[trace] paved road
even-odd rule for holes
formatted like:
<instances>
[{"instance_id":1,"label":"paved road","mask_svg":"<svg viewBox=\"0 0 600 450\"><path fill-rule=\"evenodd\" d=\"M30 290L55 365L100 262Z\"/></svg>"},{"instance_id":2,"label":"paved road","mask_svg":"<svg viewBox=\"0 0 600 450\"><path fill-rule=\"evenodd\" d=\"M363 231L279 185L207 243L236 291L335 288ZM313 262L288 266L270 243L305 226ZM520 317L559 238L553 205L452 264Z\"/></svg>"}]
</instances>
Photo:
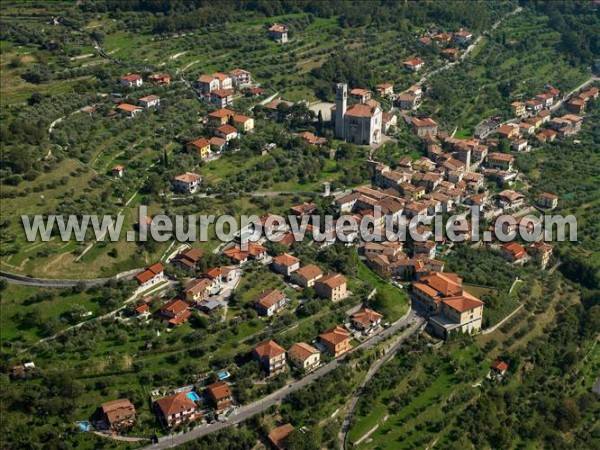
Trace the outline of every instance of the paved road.
<instances>
[{"instance_id":1,"label":"paved road","mask_svg":"<svg viewBox=\"0 0 600 450\"><path fill-rule=\"evenodd\" d=\"M159 443L147 446L146 449L164 449L176 446L243 422L253 416L262 412L272 406L281 403L288 395L305 387L314 381L329 373L339 366L345 363L347 357L341 357L322 366L303 378L257 401L239 408L233 416L226 422L219 422L212 424L202 425L188 432L162 438ZM421 324L423 320L412 309L407 316L399 320L373 338L354 348L351 353L360 348L365 349L371 349L383 340L396 333L407 324L416 323ZM411 332L415 332L420 327L412 325ZM406 336L411 335L410 331Z\"/></svg>"},{"instance_id":2,"label":"paved road","mask_svg":"<svg viewBox=\"0 0 600 450\"><path fill-rule=\"evenodd\" d=\"M347 447L347 439L350 428L350 423L359 399L363 392L364 388L381 367L392 358L393 358L400 346L425 323L425 319L421 317L418 317L410 328L404 333L387 349L385 354L370 368L361 384L350 401L342 426L340 434L341 439L341 448L344 449Z\"/></svg>"},{"instance_id":3,"label":"paved road","mask_svg":"<svg viewBox=\"0 0 600 450\"><path fill-rule=\"evenodd\" d=\"M3 271L0 271L0 278L6 279L9 283L44 288L70 288L79 285L90 287L104 284L111 280L128 280L132 278L143 269L135 269L120 273L113 277L109 278L83 279L79 280L63 279L56 279L38 278L25 276Z\"/></svg>"}]
</instances>

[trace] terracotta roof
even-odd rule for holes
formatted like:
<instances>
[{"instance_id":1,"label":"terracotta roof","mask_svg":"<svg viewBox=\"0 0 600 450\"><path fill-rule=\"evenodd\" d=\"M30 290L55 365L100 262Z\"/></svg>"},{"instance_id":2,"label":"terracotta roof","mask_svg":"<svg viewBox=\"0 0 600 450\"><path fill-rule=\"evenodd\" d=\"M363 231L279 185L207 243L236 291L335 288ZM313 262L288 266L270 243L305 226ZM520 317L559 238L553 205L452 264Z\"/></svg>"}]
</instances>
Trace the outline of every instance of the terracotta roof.
<instances>
[{"instance_id":1,"label":"terracotta roof","mask_svg":"<svg viewBox=\"0 0 600 450\"><path fill-rule=\"evenodd\" d=\"M319 350L308 344L303 342L299 342L292 345L288 351L288 356L293 359L297 360L304 361L312 355L315 354L320 353Z\"/></svg>"},{"instance_id":2,"label":"terracotta roof","mask_svg":"<svg viewBox=\"0 0 600 450\"><path fill-rule=\"evenodd\" d=\"M277 289L273 290L262 291L254 300L254 303L260 305L266 309L270 308L277 303L286 298L285 294L281 291Z\"/></svg>"},{"instance_id":3,"label":"terracotta roof","mask_svg":"<svg viewBox=\"0 0 600 450\"><path fill-rule=\"evenodd\" d=\"M289 423L276 428L269 433L268 438L275 447L279 450L284 450L284 440L290 433L294 431L294 427Z\"/></svg>"},{"instance_id":4,"label":"terracotta roof","mask_svg":"<svg viewBox=\"0 0 600 450\"><path fill-rule=\"evenodd\" d=\"M420 58L416 57L405 61L403 63L404 65L415 66L423 64L425 62Z\"/></svg>"},{"instance_id":5,"label":"terracotta roof","mask_svg":"<svg viewBox=\"0 0 600 450\"><path fill-rule=\"evenodd\" d=\"M288 31L288 29L285 25L277 23L274 23L269 29L270 33L271 32L283 33Z\"/></svg>"},{"instance_id":6,"label":"terracotta roof","mask_svg":"<svg viewBox=\"0 0 600 450\"><path fill-rule=\"evenodd\" d=\"M245 115L237 114L233 116L233 118L234 122L239 123L244 123L251 119L247 116Z\"/></svg>"},{"instance_id":7,"label":"terracotta roof","mask_svg":"<svg viewBox=\"0 0 600 450\"><path fill-rule=\"evenodd\" d=\"M317 208L317 204L304 202L301 204L290 207L291 211L298 214L300 215L303 214L310 214L314 212Z\"/></svg>"},{"instance_id":8,"label":"terracotta roof","mask_svg":"<svg viewBox=\"0 0 600 450\"><path fill-rule=\"evenodd\" d=\"M512 243L507 243L503 245L502 244L502 249L507 251L513 255L513 257L517 260L523 258L526 254L526 252L524 248L519 244L515 242L510 242Z\"/></svg>"},{"instance_id":9,"label":"terracotta roof","mask_svg":"<svg viewBox=\"0 0 600 450\"><path fill-rule=\"evenodd\" d=\"M177 394L165 397L159 399L155 402L163 413L164 417L168 417L173 415L196 407L195 403L191 399L187 397L186 393L182 392Z\"/></svg>"},{"instance_id":10,"label":"terracotta roof","mask_svg":"<svg viewBox=\"0 0 600 450\"><path fill-rule=\"evenodd\" d=\"M149 311L150 309L149 305L145 303L141 305L140 305L135 308L135 312L138 314L142 314Z\"/></svg>"},{"instance_id":11,"label":"terracotta roof","mask_svg":"<svg viewBox=\"0 0 600 450\"><path fill-rule=\"evenodd\" d=\"M254 352L261 358L267 357L268 359L272 359L285 353L285 350L278 344L274 340L269 340L261 343L254 347Z\"/></svg>"},{"instance_id":12,"label":"terracotta roof","mask_svg":"<svg viewBox=\"0 0 600 450\"><path fill-rule=\"evenodd\" d=\"M219 380L207 386L206 388L212 397L217 402L221 400L226 399L232 396L232 392L230 387L224 380Z\"/></svg>"},{"instance_id":13,"label":"terracotta roof","mask_svg":"<svg viewBox=\"0 0 600 450\"><path fill-rule=\"evenodd\" d=\"M124 166L122 165L116 165L110 170L115 171L120 171L124 170Z\"/></svg>"},{"instance_id":14,"label":"terracotta roof","mask_svg":"<svg viewBox=\"0 0 600 450\"><path fill-rule=\"evenodd\" d=\"M416 127L426 127L437 126L438 124L431 118L427 118L421 119L417 118L413 118L411 123Z\"/></svg>"},{"instance_id":15,"label":"terracotta roof","mask_svg":"<svg viewBox=\"0 0 600 450\"><path fill-rule=\"evenodd\" d=\"M228 78L230 78L229 75L222 73L217 72L212 75L215 78L219 79L221 82L227 79Z\"/></svg>"},{"instance_id":16,"label":"terracotta roof","mask_svg":"<svg viewBox=\"0 0 600 450\"><path fill-rule=\"evenodd\" d=\"M355 88L350 91L351 96L352 95L359 96L365 96L369 94L371 92L367 90L360 88Z\"/></svg>"},{"instance_id":17,"label":"terracotta roof","mask_svg":"<svg viewBox=\"0 0 600 450\"><path fill-rule=\"evenodd\" d=\"M174 180L186 183L191 183L199 180L201 177L199 174L188 172L185 173L175 177Z\"/></svg>"},{"instance_id":18,"label":"terracotta roof","mask_svg":"<svg viewBox=\"0 0 600 450\"><path fill-rule=\"evenodd\" d=\"M283 253L283 254L276 256L273 260L274 263L278 265L288 267L293 265L299 262L300 260L294 256L286 253Z\"/></svg>"},{"instance_id":19,"label":"terracotta roof","mask_svg":"<svg viewBox=\"0 0 600 450\"><path fill-rule=\"evenodd\" d=\"M329 343L334 345L339 343L350 339L350 333L346 330L339 326L333 328L326 331L318 337L322 340Z\"/></svg>"},{"instance_id":20,"label":"terracotta roof","mask_svg":"<svg viewBox=\"0 0 600 450\"><path fill-rule=\"evenodd\" d=\"M192 145L200 149L210 145L210 141L208 139L204 138L201 138L197 139L188 143L188 145Z\"/></svg>"},{"instance_id":21,"label":"terracotta roof","mask_svg":"<svg viewBox=\"0 0 600 450\"><path fill-rule=\"evenodd\" d=\"M347 280L345 276L341 274L330 274L325 276L317 281L317 283L322 284L327 286L331 289L334 289L345 284L346 284Z\"/></svg>"},{"instance_id":22,"label":"terracotta roof","mask_svg":"<svg viewBox=\"0 0 600 450\"><path fill-rule=\"evenodd\" d=\"M204 83L208 83L212 82L215 78L213 76L209 75L201 75L198 79L199 82Z\"/></svg>"},{"instance_id":23,"label":"terracotta roof","mask_svg":"<svg viewBox=\"0 0 600 450\"><path fill-rule=\"evenodd\" d=\"M122 80L130 81L134 81L142 79L143 78L139 75L135 74L126 74L121 77Z\"/></svg>"},{"instance_id":24,"label":"terracotta roof","mask_svg":"<svg viewBox=\"0 0 600 450\"><path fill-rule=\"evenodd\" d=\"M215 129L220 133L227 135L232 134L237 134L237 129L231 125L227 124L224 124Z\"/></svg>"},{"instance_id":25,"label":"terracotta roof","mask_svg":"<svg viewBox=\"0 0 600 450\"><path fill-rule=\"evenodd\" d=\"M465 292L462 295L453 297L443 298L442 302L453 309L461 313L474 309L478 307L483 306L484 303L480 300L476 298Z\"/></svg>"},{"instance_id":26,"label":"terracotta roof","mask_svg":"<svg viewBox=\"0 0 600 450\"><path fill-rule=\"evenodd\" d=\"M500 360L495 360L493 364L492 363L492 368L498 371L502 372L508 369L509 368L509 364L507 362Z\"/></svg>"},{"instance_id":27,"label":"terracotta roof","mask_svg":"<svg viewBox=\"0 0 600 450\"><path fill-rule=\"evenodd\" d=\"M107 417L110 424L120 421L120 420L130 418L135 412L135 408L133 404L127 399L118 399L109 402L103 403L100 407L102 411Z\"/></svg>"},{"instance_id":28,"label":"terracotta roof","mask_svg":"<svg viewBox=\"0 0 600 450\"><path fill-rule=\"evenodd\" d=\"M445 273L435 272L429 275L420 279L420 284L424 284L431 288L444 297L459 294L461 290L460 286L462 281L456 274L450 273Z\"/></svg>"},{"instance_id":29,"label":"terracotta roof","mask_svg":"<svg viewBox=\"0 0 600 450\"><path fill-rule=\"evenodd\" d=\"M249 74L249 72L245 70L238 68L234 69L229 72L230 75L235 76Z\"/></svg>"},{"instance_id":30,"label":"terracotta roof","mask_svg":"<svg viewBox=\"0 0 600 450\"><path fill-rule=\"evenodd\" d=\"M180 299L174 298L162 306L161 310L170 312L175 315L181 314L183 312L189 309L190 306L187 303Z\"/></svg>"},{"instance_id":31,"label":"terracotta roof","mask_svg":"<svg viewBox=\"0 0 600 450\"><path fill-rule=\"evenodd\" d=\"M227 143L228 142L224 139L217 137L211 137L209 141L211 145L221 146Z\"/></svg>"},{"instance_id":32,"label":"terracotta roof","mask_svg":"<svg viewBox=\"0 0 600 450\"><path fill-rule=\"evenodd\" d=\"M221 118L230 116L235 114L234 111L227 109L223 108L212 112L208 114L209 117L214 118Z\"/></svg>"},{"instance_id":33,"label":"terracotta roof","mask_svg":"<svg viewBox=\"0 0 600 450\"><path fill-rule=\"evenodd\" d=\"M153 278L158 274L164 271L164 267L161 263L156 263L145 270L136 276L136 280L141 284L146 282Z\"/></svg>"},{"instance_id":34,"label":"terracotta roof","mask_svg":"<svg viewBox=\"0 0 600 450\"><path fill-rule=\"evenodd\" d=\"M308 281L314 279L319 276L323 274L322 270L317 266L313 264L309 264L299 268L295 273L297 275L303 278Z\"/></svg>"},{"instance_id":35,"label":"terracotta roof","mask_svg":"<svg viewBox=\"0 0 600 450\"><path fill-rule=\"evenodd\" d=\"M117 108L123 111L132 112L136 111L140 109L136 106L130 104L124 103L117 105Z\"/></svg>"},{"instance_id":36,"label":"terracotta roof","mask_svg":"<svg viewBox=\"0 0 600 450\"><path fill-rule=\"evenodd\" d=\"M364 327L367 328L372 324L383 318L383 315L371 309L367 308L362 308L362 309L351 315L351 320L360 324Z\"/></svg>"},{"instance_id":37,"label":"terracotta roof","mask_svg":"<svg viewBox=\"0 0 600 450\"><path fill-rule=\"evenodd\" d=\"M222 98L230 96L233 94L233 90L229 89L219 89L211 92L211 95L216 96Z\"/></svg>"},{"instance_id":38,"label":"terracotta roof","mask_svg":"<svg viewBox=\"0 0 600 450\"><path fill-rule=\"evenodd\" d=\"M198 278L189 282L183 290L184 294L189 292L194 294L205 291L211 288L213 284L212 280L207 278Z\"/></svg>"},{"instance_id":39,"label":"terracotta roof","mask_svg":"<svg viewBox=\"0 0 600 450\"><path fill-rule=\"evenodd\" d=\"M507 162L511 162L515 161L513 156L509 154L500 153L494 152L496 153L492 153L488 154L488 159Z\"/></svg>"},{"instance_id":40,"label":"terracotta roof","mask_svg":"<svg viewBox=\"0 0 600 450\"><path fill-rule=\"evenodd\" d=\"M348 107L345 114L354 117L370 117L374 116L376 111L377 107L372 107L368 105L364 104L356 104Z\"/></svg>"},{"instance_id":41,"label":"terracotta roof","mask_svg":"<svg viewBox=\"0 0 600 450\"><path fill-rule=\"evenodd\" d=\"M159 99L159 97L155 95L147 95L149 96L142 97L138 100L141 101L143 101L148 102Z\"/></svg>"}]
</instances>

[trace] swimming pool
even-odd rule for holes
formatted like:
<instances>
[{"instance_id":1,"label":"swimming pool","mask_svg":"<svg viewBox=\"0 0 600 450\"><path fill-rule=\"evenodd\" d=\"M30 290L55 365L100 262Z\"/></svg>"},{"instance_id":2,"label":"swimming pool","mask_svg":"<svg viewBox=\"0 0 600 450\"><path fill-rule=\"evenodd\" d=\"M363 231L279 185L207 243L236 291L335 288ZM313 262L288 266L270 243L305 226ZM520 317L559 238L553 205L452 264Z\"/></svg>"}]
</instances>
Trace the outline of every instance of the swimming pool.
<instances>
[{"instance_id":1,"label":"swimming pool","mask_svg":"<svg viewBox=\"0 0 600 450\"><path fill-rule=\"evenodd\" d=\"M186 395L189 399L196 402L201 400L197 393L193 391L189 392Z\"/></svg>"}]
</instances>

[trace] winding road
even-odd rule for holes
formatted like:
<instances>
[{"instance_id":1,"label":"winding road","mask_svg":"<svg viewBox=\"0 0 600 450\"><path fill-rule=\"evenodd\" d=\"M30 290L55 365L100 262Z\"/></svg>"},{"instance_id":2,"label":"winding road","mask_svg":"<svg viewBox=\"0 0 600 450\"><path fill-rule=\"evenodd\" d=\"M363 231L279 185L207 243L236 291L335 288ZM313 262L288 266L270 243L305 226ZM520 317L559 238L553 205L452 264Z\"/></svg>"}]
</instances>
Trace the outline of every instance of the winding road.
<instances>
[{"instance_id":1,"label":"winding road","mask_svg":"<svg viewBox=\"0 0 600 450\"><path fill-rule=\"evenodd\" d=\"M419 330L425 319L419 316L412 309L408 314L377 335L354 348L347 354L320 367L304 377L273 393L245 406L240 407L227 421L201 425L188 432L160 438L158 443L143 448L150 449L164 449L174 447L240 423L283 401L288 395L305 387L347 362L347 355L359 349L371 349L387 338L392 336L408 325L412 326L394 346L398 346L410 336ZM387 355L391 356L395 353L390 351Z\"/></svg>"}]
</instances>

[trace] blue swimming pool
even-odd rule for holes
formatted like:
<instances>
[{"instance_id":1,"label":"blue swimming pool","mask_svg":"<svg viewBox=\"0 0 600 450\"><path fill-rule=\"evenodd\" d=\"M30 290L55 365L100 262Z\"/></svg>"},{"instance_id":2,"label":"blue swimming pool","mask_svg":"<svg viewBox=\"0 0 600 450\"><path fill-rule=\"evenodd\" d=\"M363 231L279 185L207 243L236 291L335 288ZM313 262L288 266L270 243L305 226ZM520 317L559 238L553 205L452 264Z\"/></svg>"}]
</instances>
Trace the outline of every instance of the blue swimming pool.
<instances>
[{"instance_id":1,"label":"blue swimming pool","mask_svg":"<svg viewBox=\"0 0 600 450\"><path fill-rule=\"evenodd\" d=\"M186 394L189 399L196 402L196 401L200 401L200 398L196 392L192 391Z\"/></svg>"},{"instance_id":2,"label":"blue swimming pool","mask_svg":"<svg viewBox=\"0 0 600 450\"><path fill-rule=\"evenodd\" d=\"M223 371L218 372L217 377L218 375L219 380L223 380L229 378L230 376L229 372L225 370L221 370Z\"/></svg>"}]
</instances>

